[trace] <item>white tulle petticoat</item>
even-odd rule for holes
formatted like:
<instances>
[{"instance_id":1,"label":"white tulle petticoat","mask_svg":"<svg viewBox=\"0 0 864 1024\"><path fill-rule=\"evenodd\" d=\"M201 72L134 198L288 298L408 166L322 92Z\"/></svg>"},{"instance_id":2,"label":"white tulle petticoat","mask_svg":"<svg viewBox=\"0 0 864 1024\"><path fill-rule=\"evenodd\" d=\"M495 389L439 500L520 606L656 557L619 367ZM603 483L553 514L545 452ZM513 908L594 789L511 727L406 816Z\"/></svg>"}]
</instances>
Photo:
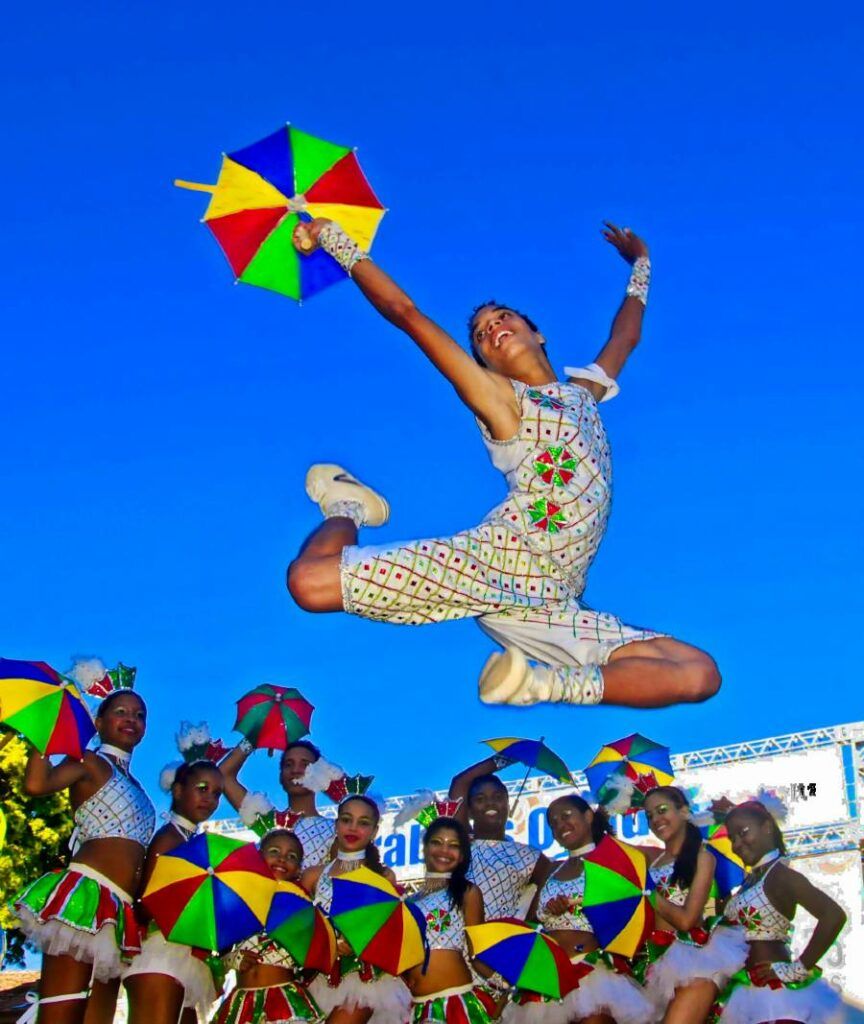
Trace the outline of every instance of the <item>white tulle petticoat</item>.
<instances>
[{"instance_id":1,"label":"white tulle petticoat","mask_svg":"<svg viewBox=\"0 0 864 1024\"><path fill-rule=\"evenodd\" d=\"M344 1007L348 1009L369 1008L374 1011L369 1024L406 1024L412 1016L412 1002L410 991L401 979L390 975L386 975L364 982L357 973L349 973L342 977L337 986L330 985L325 977L319 975L311 982L310 991L325 1016L338 1007Z\"/></svg>"},{"instance_id":2,"label":"white tulle petticoat","mask_svg":"<svg viewBox=\"0 0 864 1024\"><path fill-rule=\"evenodd\" d=\"M194 1008L202 1019L207 1019L210 1010L217 997L212 975L206 964L192 954L191 947L167 941L159 931L149 934L143 943L141 952L125 970L122 976L123 981L136 976L156 974L166 975L177 981L184 990L183 1008Z\"/></svg>"}]
</instances>

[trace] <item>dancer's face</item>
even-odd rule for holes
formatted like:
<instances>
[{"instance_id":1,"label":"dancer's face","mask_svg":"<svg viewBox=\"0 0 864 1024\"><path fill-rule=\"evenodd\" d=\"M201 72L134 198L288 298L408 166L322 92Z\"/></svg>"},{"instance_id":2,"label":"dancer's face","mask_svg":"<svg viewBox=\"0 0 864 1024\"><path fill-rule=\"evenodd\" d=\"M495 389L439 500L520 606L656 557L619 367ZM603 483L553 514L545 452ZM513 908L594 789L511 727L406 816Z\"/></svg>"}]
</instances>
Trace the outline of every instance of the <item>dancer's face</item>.
<instances>
[{"instance_id":1,"label":"dancer's face","mask_svg":"<svg viewBox=\"0 0 864 1024\"><path fill-rule=\"evenodd\" d=\"M726 824L733 851L743 862L746 866L751 867L757 863L762 856L774 849L777 841L770 821L746 812L737 812L728 816Z\"/></svg>"},{"instance_id":2,"label":"dancer's face","mask_svg":"<svg viewBox=\"0 0 864 1024\"><path fill-rule=\"evenodd\" d=\"M462 862L464 858L459 834L454 829L446 828L441 828L426 840L424 847L424 860L427 871L447 873L454 871Z\"/></svg>"},{"instance_id":3,"label":"dancer's face","mask_svg":"<svg viewBox=\"0 0 864 1024\"><path fill-rule=\"evenodd\" d=\"M209 819L218 807L224 788L222 775L215 766L211 768L205 767L197 768L181 783L175 783L172 787L172 807L179 814L197 824Z\"/></svg>"},{"instance_id":4,"label":"dancer's face","mask_svg":"<svg viewBox=\"0 0 864 1024\"><path fill-rule=\"evenodd\" d=\"M667 845L676 840L683 834L689 817L689 809L686 805L678 807L667 792L649 793L646 799L644 807L649 827L655 836Z\"/></svg>"},{"instance_id":5,"label":"dancer's face","mask_svg":"<svg viewBox=\"0 0 864 1024\"><path fill-rule=\"evenodd\" d=\"M472 339L475 350L489 368L505 374L516 359L529 353L539 354L543 348L543 337L531 328L521 315L505 307L486 306L481 308L474 317L472 328Z\"/></svg>"},{"instance_id":6,"label":"dancer's face","mask_svg":"<svg viewBox=\"0 0 864 1024\"><path fill-rule=\"evenodd\" d=\"M591 826L593 819L593 810L582 811L570 801L565 798L561 798L550 804L547 813L547 819L555 839L564 849L572 850L586 845L592 841Z\"/></svg>"},{"instance_id":7,"label":"dancer's face","mask_svg":"<svg viewBox=\"0 0 864 1024\"><path fill-rule=\"evenodd\" d=\"M297 746L288 748L282 758L280 770L280 783L285 791L290 796L306 795L312 792L300 784L298 780L302 778L308 766L315 762L316 758L312 752L304 747Z\"/></svg>"},{"instance_id":8,"label":"dancer's face","mask_svg":"<svg viewBox=\"0 0 864 1024\"><path fill-rule=\"evenodd\" d=\"M146 708L140 698L130 691L112 698L104 712L96 718L96 725L99 736L103 742L117 747L130 753L143 737L146 729Z\"/></svg>"},{"instance_id":9,"label":"dancer's face","mask_svg":"<svg viewBox=\"0 0 864 1024\"><path fill-rule=\"evenodd\" d=\"M503 838L508 817L508 794L503 786L489 782L481 785L472 792L468 802L468 809L473 825L474 834L481 838Z\"/></svg>"},{"instance_id":10,"label":"dancer's face","mask_svg":"<svg viewBox=\"0 0 864 1024\"><path fill-rule=\"evenodd\" d=\"M261 855L271 872L277 880L292 881L296 880L300 874L302 859L302 849L298 840L294 837L282 834L277 834L271 837L266 837L260 848Z\"/></svg>"},{"instance_id":11,"label":"dancer's face","mask_svg":"<svg viewBox=\"0 0 864 1024\"><path fill-rule=\"evenodd\" d=\"M342 806L337 817L335 829L338 848L345 852L355 852L366 849L372 842L377 834L378 822L371 808L364 800L348 800Z\"/></svg>"}]
</instances>

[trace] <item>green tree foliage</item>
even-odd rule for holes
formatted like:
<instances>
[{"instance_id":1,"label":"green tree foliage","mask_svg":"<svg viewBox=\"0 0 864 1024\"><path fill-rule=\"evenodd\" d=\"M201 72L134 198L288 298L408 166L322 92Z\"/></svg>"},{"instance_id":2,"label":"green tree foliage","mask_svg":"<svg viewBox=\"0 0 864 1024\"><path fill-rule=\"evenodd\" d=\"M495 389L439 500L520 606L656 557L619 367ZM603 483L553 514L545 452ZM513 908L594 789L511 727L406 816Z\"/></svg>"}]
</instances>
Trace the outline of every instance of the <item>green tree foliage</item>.
<instances>
[{"instance_id":1,"label":"green tree foliage","mask_svg":"<svg viewBox=\"0 0 864 1024\"><path fill-rule=\"evenodd\" d=\"M46 872L64 866L68 858L68 841L73 826L68 791L43 797L28 797L23 791L23 774L30 746L16 737L0 750L0 805L6 817L6 841L0 852L0 927L10 930L6 966L23 964L24 936L16 928L16 919L8 904L24 886Z\"/></svg>"}]
</instances>

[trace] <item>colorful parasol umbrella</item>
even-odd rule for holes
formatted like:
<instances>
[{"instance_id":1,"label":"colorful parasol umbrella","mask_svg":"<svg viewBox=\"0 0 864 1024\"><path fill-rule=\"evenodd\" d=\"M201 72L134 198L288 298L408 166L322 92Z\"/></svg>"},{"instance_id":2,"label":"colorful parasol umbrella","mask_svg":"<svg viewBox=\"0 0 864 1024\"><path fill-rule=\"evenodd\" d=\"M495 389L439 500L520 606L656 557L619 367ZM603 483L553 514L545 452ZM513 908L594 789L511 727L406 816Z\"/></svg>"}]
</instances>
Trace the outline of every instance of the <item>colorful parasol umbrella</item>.
<instances>
[{"instance_id":1,"label":"colorful parasol umbrella","mask_svg":"<svg viewBox=\"0 0 864 1024\"><path fill-rule=\"evenodd\" d=\"M583 910L591 925L600 947L608 952L631 958L653 927L654 913L649 897L654 885L649 873L647 859L641 851L606 834L593 851L584 856L585 886Z\"/></svg>"},{"instance_id":2,"label":"colorful parasol umbrella","mask_svg":"<svg viewBox=\"0 0 864 1024\"><path fill-rule=\"evenodd\" d=\"M543 738L537 740L509 737L502 737L483 741L497 753L511 760L545 773L565 784L572 784L572 776L564 761L543 742Z\"/></svg>"},{"instance_id":3,"label":"colorful parasol umbrella","mask_svg":"<svg viewBox=\"0 0 864 1024\"><path fill-rule=\"evenodd\" d=\"M0 659L0 721L27 739L43 754L62 754L79 759L96 730L90 713L77 686L45 663Z\"/></svg>"},{"instance_id":4,"label":"colorful parasol umbrella","mask_svg":"<svg viewBox=\"0 0 864 1024\"><path fill-rule=\"evenodd\" d=\"M233 728L242 734L255 746L259 748L284 750L292 742L308 734L314 708L296 689L283 687L272 684L262 684L249 692L237 701L237 719Z\"/></svg>"},{"instance_id":5,"label":"colorful parasol umbrella","mask_svg":"<svg viewBox=\"0 0 864 1024\"><path fill-rule=\"evenodd\" d=\"M301 301L348 276L333 258L321 249L301 258L293 246L292 235L297 223L321 216L335 220L363 249L369 249L385 210L364 175L354 151L300 131L289 125L249 146L224 156L216 186L175 180L177 186L213 193L203 219L225 254L238 282L256 285Z\"/></svg>"},{"instance_id":6,"label":"colorful parasol umbrella","mask_svg":"<svg viewBox=\"0 0 864 1024\"><path fill-rule=\"evenodd\" d=\"M254 845L214 833L201 833L169 852L160 855L143 896L142 901L166 939L208 950L222 950L263 930L277 883Z\"/></svg>"},{"instance_id":7,"label":"colorful parasol umbrella","mask_svg":"<svg viewBox=\"0 0 864 1024\"><path fill-rule=\"evenodd\" d=\"M722 823L701 827L705 847L715 858L715 871L711 894L716 898L725 899L732 891L743 883L746 874L743 861L734 854L726 826Z\"/></svg>"},{"instance_id":8,"label":"colorful parasol umbrella","mask_svg":"<svg viewBox=\"0 0 864 1024\"><path fill-rule=\"evenodd\" d=\"M581 970L571 963L565 950L553 939L538 928L533 928L518 919L495 919L484 924L466 927L466 934L474 957L517 988L560 1000L579 985L580 975L590 973L591 968L585 967Z\"/></svg>"},{"instance_id":9,"label":"colorful parasol umbrella","mask_svg":"<svg viewBox=\"0 0 864 1024\"><path fill-rule=\"evenodd\" d=\"M278 881L267 918L265 929L269 936L286 949L301 967L329 973L336 959L336 937L332 926L326 917L314 904L306 892L298 886L285 881Z\"/></svg>"},{"instance_id":10,"label":"colorful parasol umbrella","mask_svg":"<svg viewBox=\"0 0 864 1024\"><path fill-rule=\"evenodd\" d=\"M364 867L333 878L333 897L330 916L333 924L344 937L359 959L394 975L398 975L424 962L427 954L425 918L414 905L403 900L393 885L384 877Z\"/></svg>"},{"instance_id":11,"label":"colorful parasol umbrella","mask_svg":"<svg viewBox=\"0 0 864 1024\"><path fill-rule=\"evenodd\" d=\"M585 770L588 784L596 800L608 808L618 794L625 794L625 807L615 807L616 813L637 811L643 805L645 794L653 788L671 784L674 780L669 749L637 733L603 746Z\"/></svg>"}]
</instances>

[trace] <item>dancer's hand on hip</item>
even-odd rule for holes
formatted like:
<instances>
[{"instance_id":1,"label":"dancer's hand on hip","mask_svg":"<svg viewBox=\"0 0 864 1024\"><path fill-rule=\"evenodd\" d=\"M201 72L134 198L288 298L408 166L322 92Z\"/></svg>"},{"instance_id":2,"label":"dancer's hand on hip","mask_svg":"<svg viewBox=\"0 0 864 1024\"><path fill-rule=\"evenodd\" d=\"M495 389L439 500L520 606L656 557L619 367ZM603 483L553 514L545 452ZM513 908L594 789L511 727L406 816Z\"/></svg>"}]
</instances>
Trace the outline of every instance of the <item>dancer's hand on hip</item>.
<instances>
[{"instance_id":1,"label":"dancer's hand on hip","mask_svg":"<svg viewBox=\"0 0 864 1024\"><path fill-rule=\"evenodd\" d=\"M299 222L295 228L292 237L292 241L296 249L301 253L307 255L314 251L318 248L318 238L323 227L332 221L326 218L316 218L310 222Z\"/></svg>"},{"instance_id":2,"label":"dancer's hand on hip","mask_svg":"<svg viewBox=\"0 0 864 1024\"><path fill-rule=\"evenodd\" d=\"M604 221L605 228L601 230L605 239L616 248L620 255L631 265L640 257L648 257L649 253L647 244L629 228L619 228L610 222Z\"/></svg>"}]
</instances>

